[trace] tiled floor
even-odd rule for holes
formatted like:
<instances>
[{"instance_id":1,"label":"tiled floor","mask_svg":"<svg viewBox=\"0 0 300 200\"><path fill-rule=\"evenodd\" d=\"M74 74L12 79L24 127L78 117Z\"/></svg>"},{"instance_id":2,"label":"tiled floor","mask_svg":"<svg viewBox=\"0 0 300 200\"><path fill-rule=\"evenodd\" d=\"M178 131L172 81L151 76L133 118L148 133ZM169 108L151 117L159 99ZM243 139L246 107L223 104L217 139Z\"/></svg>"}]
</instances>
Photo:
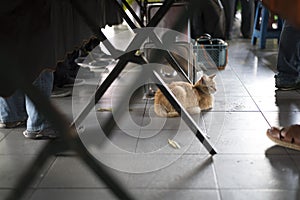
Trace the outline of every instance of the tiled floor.
<instances>
[{"instance_id":1,"label":"tiled floor","mask_svg":"<svg viewBox=\"0 0 300 200\"><path fill-rule=\"evenodd\" d=\"M274 145L265 135L267 129L272 125L286 125L299 122L300 117L299 108L300 91L284 92L275 92L274 79L277 50L277 42L269 39L266 50L261 50L256 46L252 46L249 40L237 38L229 42L229 62L225 70L217 72L217 80L218 91L215 96L215 105L211 111L204 112L199 116L194 116L195 120L202 130L210 136L210 140L219 153L211 157L200 143L179 118L165 120L154 115L153 110L153 100L142 100L143 94L138 90L135 94L135 98L130 100L131 104L124 117L115 120L118 126L112 128L112 134L106 137L101 133L101 128L110 115L118 116L115 109L115 99L127 105L126 100L120 98L122 92L127 91L126 86L132 79L122 75L113 85L84 122L85 131L81 134L82 140L93 155L107 166L109 170L128 190L136 199L190 200L194 199L227 200L287 200L300 199L299 177L300 167L300 153ZM116 199L107 188L76 155L71 153L51 157L45 165L38 177L29 188L25 198L32 200L48 199L83 200L103 199L105 200ZM23 128L0 130L0 199L4 199L12 190L19 177L29 164L38 154L45 142L25 139L22 135ZM71 119L87 100L95 87L96 78L88 81L86 85L76 88L72 97L51 100ZM168 143L168 139L174 139L182 148L174 149ZM98 108L112 108L112 111L97 111Z\"/></svg>"}]
</instances>

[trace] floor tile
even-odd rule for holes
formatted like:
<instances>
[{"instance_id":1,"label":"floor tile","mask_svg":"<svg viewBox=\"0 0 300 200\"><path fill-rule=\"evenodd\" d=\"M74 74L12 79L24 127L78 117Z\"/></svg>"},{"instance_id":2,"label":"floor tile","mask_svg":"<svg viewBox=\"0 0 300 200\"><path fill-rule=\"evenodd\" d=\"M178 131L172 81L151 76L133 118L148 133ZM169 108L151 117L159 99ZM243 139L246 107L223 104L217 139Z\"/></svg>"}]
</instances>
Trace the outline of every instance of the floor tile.
<instances>
[{"instance_id":1,"label":"floor tile","mask_svg":"<svg viewBox=\"0 0 300 200\"><path fill-rule=\"evenodd\" d=\"M218 156L218 155L214 157L214 161L218 183L221 189L284 189L288 190L293 189L299 189L299 177L294 175L299 173L299 170L294 163L290 157L279 155L271 155L266 157L262 155L260 156L249 155L237 156L233 155L223 156Z\"/></svg>"},{"instance_id":2,"label":"floor tile","mask_svg":"<svg viewBox=\"0 0 300 200\"><path fill-rule=\"evenodd\" d=\"M193 141L194 140L196 139L194 133L189 130L162 130L158 131L154 130L151 131L147 130L145 131L141 131L141 134L143 134L143 137L140 137L138 141L136 152L139 153L169 153L180 154L186 152L189 148ZM172 140L178 143L180 149L175 148L169 144L169 140ZM146 137L146 133L153 134L155 133L153 132L157 132L157 134L151 137Z\"/></svg>"},{"instance_id":3,"label":"floor tile","mask_svg":"<svg viewBox=\"0 0 300 200\"><path fill-rule=\"evenodd\" d=\"M253 97L254 100L258 106L260 110L265 111L288 112L292 112L299 111L300 109L299 99L300 97L299 93L295 91L283 91L281 92L276 92L275 96L273 97Z\"/></svg>"},{"instance_id":4,"label":"floor tile","mask_svg":"<svg viewBox=\"0 0 300 200\"><path fill-rule=\"evenodd\" d=\"M275 90L276 90L274 81L268 80L260 82L255 82L258 80L256 79L251 79L248 84L246 82L245 86L247 89L247 90L251 96L257 96L270 97L274 97L275 95Z\"/></svg>"},{"instance_id":5,"label":"floor tile","mask_svg":"<svg viewBox=\"0 0 300 200\"><path fill-rule=\"evenodd\" d=\"M266 133L265 132L261 132L248 130L224 130L217 142L215 146L218 150L219 155L220 154L261 154L265 154L267 150L273 146L274 146L274 143L266 137ZM286 155L288 153L282 149L281 153Z\"/></svg>"},{"instance_id":6,"label":"floor tile","mask_svg":"<svg viewBox=\"0 0 300 200\"><path fill-rule=\"evenodd\" d=\"M103 199L107 200L111 200L118 199L107 189L71 189L67 188L69 189L40 189L36 190L32 197L31 196L30 200L38 200L42 199L47 200L57 199L72 200L80 200L88 198L90 200L95 200L100 198Z\"/></svg>"},{"instance_id":7,"label":"floor tile","mask_svg":"<svg viewBox=\"0 0 300 200\"><path fill-rule=\"evenodd\" d=\"M31 164L36 157L35 156L19 155L0 155L0 178L1 176L0 183L0 188L11 189L14 187L17 182L25 172ZM49 166L53 161L52 157L48 162L45 163L45 167L41 169L42 170L38 173L36 178L33 182L30 187L36 187L41 180L45 174L46 171Z\"/></svg>"},{"instance_id":8,"label":"floor tile","mask_svg":"<svg viewBox=\"0 0 300 200\"><path fill-rule=\"evenodd\" d=\"M152 190L135 190L132 192L136 199L151 200L155 199L174 200L180 200L184 199L195 200L203 199L218 200L219 198L218 193L219 192L215 190L199 189L190 189L192 190L186 189L171 189L165 190L167 189L160 189L156 190L150 189Z\"/></svg>"},{"instance_id":9,"label":"floor tile","mask_svg":"<svg viewBox=\"0 0 300 200\"><path fill-rule=\"evenodd\" d=\"M113 200L118 199L107 189L63 189L65 190L59 189L38 189L30 199L31 200L36 200L43 199L47 200L54 199L77 200L81 200L87 198L87 195L90 200L98 200L99 198L107 200ZM212 190L203 190L205 189L197 190L166 190L162 189L154 190L143 190L136 189L132 190L129 190L129 193L136 199L150 200L154 199L175 200L187 199L191 200L195 200L204 198L208 198L212 200L218 200L218 195L216 191Z\"/></svg>"},{"instance_id":10,"label":"floor tile","mask_svg":"<svg viewBox=\"0 0 300 200\"><path fill-rule=\"evenodd\" d=\"M153 108L150 108L150 110L146 112L143 118L142 129L143 130L163 130L161 129L167 130L171 129L172 130L186 130L190 128L188 126L185 122L181 117L168 118L157 116L154 112ZM203 128L203 120L201 116L201 114L196 114L194 115L190 115L193 120L196 124L202 128Z\"/></svg>"},{"instance_id":11,"label":"floor tile","mask_svg":"<svg viewBox=\"0 0 300 200\"><path fill-rule=\"evenodd\" d=\"M131 152L135 152L136 150L137 143L138 139L139 131L125 130L112 130L112 132L108 135L104 132L100 131L99 128L91 128L84 130L86 131L81 134L80 133L80 138L83 143L87 149L93 148L93 150L95 150L100 153L114 153Z\"/></svg>"},{"instance_id":12,"label":"floor tile","mask_svg":"<svg viewBox=\"0 0 300 200\"><path fill-rule=\"evenodd\" d=\"M5 129L0 129L0 144L4 137L5 138L6 137L8 133L12 131L13 130Z\"/></svg>"},{"instance_id":13,"label":"floor tile","mask_svg":"<svg viewBox=\"0 0 300 200\"><path fill-rule=\"evenodd\" d=\"M157 169L156 171L140 174L134 174L130 175L128 185L130 188L161 189L197 189L201 188L208 189L216 189L216 184L213 171L211 159L209 156L191 155L183 155L172 163L171 163L163 168ZM163 159L167 159L168 155L157 156L157 162L161 162Z\"/></svg>"},{"instance_id":14,"label":"floor tile","mask_svg":"<svg viewBox=\"0 0 300 200\"><path fill-rule=\"evenodd\" d=\"M276 200L294 200L299 199L300 195L296 190L275 190L271 189L273 190L221 190L221 194L222 200L246 200L250 199L255 200L265 200L269 199Z\"/></svg>"},{"instance_id":15,"label":"floor tile","mask_svg":"<svg viewBox=\"0 0 300 200\"><path fill-rule=\"evenodd\" d=\"M233 82L234 83L226 83L222 85L223 84L218 84L217 86L217 90L215 94L214 93L215 98L222 97L233 97L237 98L242 97L248 97L249 95L249 94L245 87L239 82L240 84L237 85L237 84Z\"/></svg>"},{"instance_id":16,"label":"floor tile","mask_svg":"<svg viewBox=\"0 0 300 200\"><path fill-rule=\"evenodd\" d=\"M205 113L205 115L203 116L207 129L209 135L211 134L215 135L216 134L222 134L223 129L224 130L239 130L243 131L246 130L250 130L264 133L269 126L268 125L263 116L260 112L225 112L227 113L221 112L211 112L209 113Z\"/></svg>"},{"instance_id":17,"label":"floor tile","mask_svg":"<svg viewBox=\"0 0 300 200\"><path fill-rule=\"evenodd\" d=\"M224 111L228 112L243 111L258 111L258 109L251 97L243 97L229 96L225 96L223 97L215 97L214 104L212 110L213 111L219 111L217 112Z\"/></svg>"},{"instance_id":18,"label":"floor tile","mask_svg":"<svg viewBox=\"0 0 300 200\"><path fill-rule=\"evenodd\" d=\"M47 142L46 140L34 140L26 139L20 131L12 130L0 143L0 155L37 155L42 148L44 147Z\"/></svg>"},{"instance_id":19,"label":"floor tile","mask_svg":"<svg viewBox=\"0 0 300 200\"><path fill-rule=\"evenodd\" d=\"M103 112L97 112L96 115L98 122L98 123L101 127L105 127L105 123L114 123L115 124L114 129L129 130L139 130L140 128L143 124L143 120L144 114L143 110L137 111L136 112L137 108L134 108L134 110L125 110L125 111L121 113L113 111ZM108 122L106 121L109 120Z\"/></svg>"},{"instance_id":20,"label":"floor tile","mask_svg":"<svg viewBox=\"0 0 300 200\"><path fill-rule=\"evenodd\" d=\"M0 189L0 200L4 200L8 199L8 197L14 193L15 193L15 191L11 189ZM26 200L30 199L31 196L34 191L33 189L28 189L25 193L21 198L18 199L22 200Z\"/></svg>"},{"instance_id":21,"label":"floor tile","mask_svg":"<svg viewBox=\"0 0 300 200\"><path fill-rule=\"evenodd\" d=\"M57 158L39 185L39 187L44 188L106 188L107 186L101 181L97 177L91 170L89 167L76 157L70 156L72 157L66 156L68 157L57 157ZM125 184L127 179L127 175L121 174L115 171L114 172L110 171L113 175L118 177L118 179L121 183Z\"/></svg>"},{"instance_id":22,"label":"floor tile","mask_svg":"<svg viewBox=\"0 0 300 200\"><path fill-rule=\"evenodd\" d=\"M281 126L283 127L288 126L292 124L296 124L299 123L300 117L300 112L263 112L263 114L270 125L271 126Z\"/></svg>"}]
</instances>

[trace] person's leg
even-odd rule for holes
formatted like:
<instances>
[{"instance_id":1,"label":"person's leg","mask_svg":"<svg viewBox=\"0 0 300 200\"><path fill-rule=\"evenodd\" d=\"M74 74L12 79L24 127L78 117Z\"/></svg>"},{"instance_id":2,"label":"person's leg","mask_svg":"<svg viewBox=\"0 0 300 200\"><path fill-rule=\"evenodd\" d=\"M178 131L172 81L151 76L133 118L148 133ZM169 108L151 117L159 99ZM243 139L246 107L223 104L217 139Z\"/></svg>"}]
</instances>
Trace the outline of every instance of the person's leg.
<instances>
[{"instance_id":1,"label":"person's leg","mask_svg":"<svg viewBox=\"0 0 300 200\"><path fill-rule=\"evenodd\" d=\"M206 32L207 33L208 33L214 38L219 38L224 39L226 38L225 33L225 28L226 22L224 10L222 5L220 1L216 0L210 0L212 1L207 1L207 5L203 12L204 24Z\"/></svg>"},{"instance_id":2,"label":"person's leg","mask_svg":"<svg viewBox=\"0 0 300 200\"><path fill-rule=\"evenodd\" d=\"M13 95L7 98L0 97L0 128L13 128L21 125L24 124L27 118L27 114L25 110L25 97L23 93L19 90L17 90Z\"/></svg>"},{"instance_id":3,"label":"person's leg","mask_svg":"<svg viewBox=\"0 0 300 200\"><path fill-rule=\"evenodd\" d=\"M233 26L234 19L235 7L236 0L221 0L222 4L224 8L226 21L225 33L226 39L231 39L232 30Z\"/></svg>"},{"instance_id":4,"label":"person's leg","mask_svg":"<svg viewBox=\"0 0 300 200\"><path fill-rule=\"evenodd\" d=\"M56 70L54 73L53 85L56 87L63 87L64 85L70 77L69 77L66 61L65 59L63 62L59 62L57 65Z\"/></svg>"},{"instance_id":5,"label":"person's leg","mask_svg":"<svg viewBox=\"0 0 300 200\"><path fill-rule=\"evenodd\" d=\"M252 34L253 28L254 19L255 9L255 4L254 0L240 0L242 8L241 15L242 13L241 31L243 37L246 38L250 38Z\"/></svg>"},{"instance_id":6,"label":"person's leg","mask_svg":"<svg viewBox=\"0 0 300 200\"><path fill-rule=\"evenodd\" d=\"M26 95L26 108L28 116L27 125L27 131L31 132L42 131L42 130L50 128L50 125L45 118L36 108L32 101ZM40 75L33 83L36 87L40 89L40 90L45 96L50 98L51 93L52 89L53 79L53 72L45 71L40 74Z\"/></svg>"},{"instance_id":7,"label":"person's leg","mask_svg":"<svg viewBox=\"0 0 300 200\"><path fill-rule=\"evenodd\" d=\"M193 39L197 39L198 38L205 33L204 25L203 12L202 7L203 9L203 5L205 5L205 3L204 1L200 1L195 4L200 6L198 7L199 6L195 7L195 6L191 8L191 36ZM196 0L191 0L191 2L194 6Z\"/></svg>"},{"instance_id":8,"label":"person's leg","mask_svg":"<svg viewBox=\"0 0 300 200\"><path fill-rule=\"evenodd\" d=\"M218 38L225 39L225 16L223 7L220 1L216 0L204 1L193 0L195 1L191 1L193 4L192 10L191 25L191 35L193 39L197 39L198 38L204 34L209 34L214 38Z\"/></svg>"},{"instance_id":9,"label":"person's leg","mask_svg":"<svg viewBox=\"0 0 300 200\"><path fill-rule=\"evenodd\" d=\"M286 22L284 25L283 30L281 34L279 45L279 50L278 54L277 67L278 72L275 76L275 84L278 89L287 90L300 88L300 74L299 76L300 68L300 29L298 29Z\"/></svg>"}]
</instances>

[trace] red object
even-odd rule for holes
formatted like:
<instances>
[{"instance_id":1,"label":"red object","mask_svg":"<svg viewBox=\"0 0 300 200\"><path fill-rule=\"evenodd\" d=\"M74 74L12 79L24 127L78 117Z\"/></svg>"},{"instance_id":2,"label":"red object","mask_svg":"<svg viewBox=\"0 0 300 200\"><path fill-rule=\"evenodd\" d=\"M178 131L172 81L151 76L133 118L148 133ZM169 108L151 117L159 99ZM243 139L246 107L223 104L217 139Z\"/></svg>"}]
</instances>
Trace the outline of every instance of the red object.
<instances>
[{"instance_id":1,"label":"red object","mask_svg":"<svg viewBox=\"0 0 300 200\"><path fill-rule=\"evenodd\" d=\"M262 0L262 3L272 12L278 15L287 20L291 23L300 28L300 1L298 0Z\"/></svg>"}]
</instances>

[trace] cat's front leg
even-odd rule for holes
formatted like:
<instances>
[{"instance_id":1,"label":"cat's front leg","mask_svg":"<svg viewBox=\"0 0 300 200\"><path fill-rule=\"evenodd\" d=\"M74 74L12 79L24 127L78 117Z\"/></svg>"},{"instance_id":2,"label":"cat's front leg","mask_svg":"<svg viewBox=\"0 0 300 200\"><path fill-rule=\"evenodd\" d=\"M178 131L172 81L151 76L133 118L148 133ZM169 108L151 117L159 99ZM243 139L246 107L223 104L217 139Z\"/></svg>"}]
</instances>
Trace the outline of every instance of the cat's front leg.
<instances>
[{"instance_id":1,"label":"cat's front leg","mask_svg":"<svg viewBox=\"0 0 300 200\"><path fill-rule=\"evenodd\" d=\"M167 117L171 118L174 117L178 117L181 115L177 114L179 113L175 111L171 111L167 113Z\"/></svg>"},{"instance_id":2,"label":"cat's front leg","mask_svg":"<svg viewBox=\"0 0 300 200\"><path fill-rule=\"evenodd\" d=\"M199 102L199 106L201 110L209 110L213 108L213 99L211 98L207 98L206 100L202 101Z\"/></svg>"},{"instance_id":3,"label":"cat's front leg","mask_svg":"<svg viewBox=\"0 0 300 200\"><path fill-rule=\"evenodd\" d=\"M201 107L201 110L204 111L211 110L213 108L212 104L208 105L205 105Z\"/></svg>"},{"instance_id":4,"label":"cat's front leg","mask_svg":"<svg viewBox=\"0 0 300 200\"><path fill-rule=\"evenodd\" d=\"M200 107L191 107L186 109L188 113L192 115L195 114L200 114L201 112L201 111Z\"/></svg>"}]
</instances>

